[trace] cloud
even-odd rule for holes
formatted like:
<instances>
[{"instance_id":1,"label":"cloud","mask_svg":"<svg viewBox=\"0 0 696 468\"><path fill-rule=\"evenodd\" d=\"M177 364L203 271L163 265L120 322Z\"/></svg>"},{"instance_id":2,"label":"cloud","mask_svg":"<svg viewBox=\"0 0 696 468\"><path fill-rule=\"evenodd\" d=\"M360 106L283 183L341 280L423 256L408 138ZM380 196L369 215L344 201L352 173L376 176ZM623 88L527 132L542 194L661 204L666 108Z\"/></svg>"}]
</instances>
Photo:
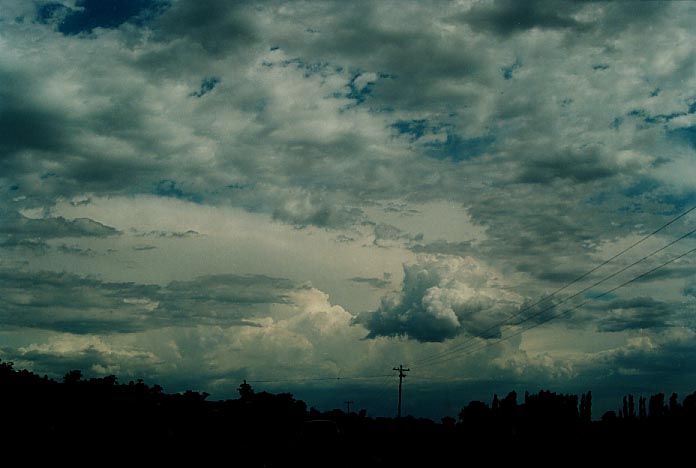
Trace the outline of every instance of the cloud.
<instances>
[{"instance_id":1,"label":"cloud","mask_svg":"<svg viewBox=\"0 0 696 468\"><path fill-rule=\"evenodd\" d=\"M419 233L414 235L404 231L401 229L393 225L385 223L376 223L373 227L374 237L373 244L380 247L386 247L399 245L413 241L422 240L423 235Z\"/></svg>"},{"instance_id":2,"label":"cloud","mask_svg":"<svg viewBox=\"0 0 696 468\"><path fill-rule=\"evenodd\" d=\"M496 286L497 281L492 272L473 258L424 256L420 262L412 265L404 265L404 279L400 293L383 297L379 308L372 312L359 314L354 321L363 325L369 330L368 339L380 336L405 336L421 341L439 342L463 334L487 338L500 336L500 327L495 325L509 316L520 299Z\"/></svg>"},{"instance_id":3,"label":"cloud","mask_svg":"<svg viewBox=\"0 0 696 468\"><path fill-rule=\"evenodd\" d=\"M635 296L629 298L612 300L605 304L595 304L588 307L589 311L595 322L597 330L601 332L617 332L635 330L648 330L659 332L669 328L693 328L694 322L687 311L691 305L686 297L683 301L673 300L667 301L659 300L649 296Z\"/></svg>"},{"instance_id":4,"label":"cloud","mask_svg":"<svg viewBox=\"0 0 696 468\"><path fill-rule=\"evenodd\" d=\"M258 38L254 26L253 10L245 8L243 4L221 0L214 0L203 3L188 1L181 1L173 3L154 23L153 28L157 33L157 38L162 41L185 41L195 44L208 53L214 56L220 56L243 47L252 45Z\"/></svg>"},{"instance_id":5,"label":"cloud","mask_svg":"<svg viewBox=\"0 0 696 468\"><path fill-rule=\"evenodd\" d=\"M499 1L497 2L483 2L476 4L466 12L461 14L459 18L473 28L505 36L535 28L544 29L567 29L577 33L583 31L587 26L575 18L575 14L582 8L582 4L571 2L564 2L560 9L558 3L543 1L527 2L523 4L513 1Z\"/></svg>"},{"instance_id":6,"label":"cloud","mask_svg":"<svg viewBox=\"0 0 696 468\"><path fill-rule=\"evenodd\" d=\"M677 328L671 328L646 336L634 338L624 347L599 354L596 358L607 373L633 376L633 380L644 382L653 391L665 391L666 387L673 391L692 391L689 382L696 373L696 368L688 357L691 349L694 344L694 331Z\"/></svg>"},{"instance_id":7,"label":"cloud","mask_svg":"<svg viewBox=\"0 0 696 468\"><path fill-rule=\"evenodd\" d=\"M51 239L66 238L83 238L88 237L101 238L121 235L121 231L88 218L77 218L70 220L60 217L29 218L18 212L11 210L4 210L0 209L0 215L3 219L0 223L0 248L17 247L26 247L36 251L44 251L51 248L46 241Z\"/></svg>"},{"instance_id":8,"label":"cloud","mask_svg":"<svg viewBox=\"0 0 696 468\"><path fill-rule=\"evenodd\" d=\"M668 325L672 314L671 305L648 297L638 297L628 300L624 300L612 301L605 310L597 325L599 331L608 332L614 332L629 329L658 329Z\"/></svg>"},{"instance_id":9,"label":"cloud","mask_svg":"<svg viewBox=\"0 0 696 468\"><path fill-rule=\"evenodd\" d=\"M200 233L194 230L190 229L186 231L174 231L156 230L152 230L145 232L141 232L136 230L132 230L131 234L137 237L144 237L167 238L187 238L196 237L201 235Z\"/></svg>"},{"instance_id":10,"label":"cloud","mask_svg":"<svg viewBox=\"0 0 696 468\"><path fill-rule=\"evenodd\" d=\"M138 349L132 346L124 347L115 346L106 339L93 336L77 336L69 334L60 334L41 344L34 344L14 349L3 348L1 351L5 358L12 360L19 366L40 370L59 380L70 370L76 369L81 370L88 376L116 375L122 378L126 377L141 378L151 373L150 368L161 364L159 358L151 352Z\"/></svg>"},{"instance_id":11,"label":"cloud","mask_svg":"<svg viewBox=\"0 0 696 468\"><path fill-rule=\"evenodd\" d=\"M2 359L9 359L42 373L61 375L75 367L95 375L115 374L119 376L152 377L165 384L212 389L218 379L228 380L231 375L275 373L276 377L299 372L333 374L350 365L355 365L345 353L345 346L358 341L364 330L350 325L352 315L341 307L330 303L327 294L309 285L261 275L219 275L200 277L192 281L176 281L163 286L103 282L74 275L45 272L24 273L0 271L0 318L6 331L18 329L28 344L1 349ZM267 362L269 356L274 356L274 363Z\"/></svg>"},{"instance_id":12,"label":"cloud","mask_svg":"<svg viewBox=\"0 0 696 468\"><path fill-rule=\"evenodd\" d=\"M78 334L101 333L124 333L142 329L151 301L158 288L153 286L128 283L107 283L66 273L16 271L12 270L0 270L0 287L2 291L0 320L5 326L63 331Z\"/></svg>"},{"instance_id":13,"label":"cloud","mask_svg":"<svg viewBox=\"0 0 696 468\"><path fill-rule=\"evenodd\" d=\"M219 82L220 80L215 77L207 77L202 80L199 91L193 92L189 96L200 98L212 91Z\"/></svg>"},{"instance_id":14,"label":"cloud","mask_svg":"<svg viewBox=\"0 0 696 468\"><path fill-rule=\"evenodd\" d=\"M430 243L424 244L414 244L409 247L414 253L439 254L448 255L453 255L466 256L472 253L472 249L473 247L472 242L468 241L456 242L451 242L440 239Z\"/></svg>"},{"instance_id":15,"label":"cloud","mask_svg":"<svg viewBox=\"0 0 696 468\"><path fill-rule=\"evenodd\" d=\"M374 278L356 277L350 278L350 281L358 283L364 283L369 285L374 288L385 288L391 284L390 278L392 277L387 273L385 273L383 278Z\"/></svg>"},{"instance_id":16,"label":"cloud","mask_svg":"<svg viewBox=\"0 0 696 468\"><path fill-rule=\"evenodd\" d=\"M288 294L298 286L286 279L269 277L262 275L241 275L227 274L199 277L190 281L175 281L168 284L157 297L158 305L153 314L157 321L164 325L210 324L225 325L254 325L254 318L272 316L272 305L286 305L292 303Z\"/></svg>"},{"instance_id":17,"label":"cloud","mask_svg":"<svg viewBox=\"0 0 696 468\"><path fill-rule=\"evenodd\" d=\"M162 0L78 0L75 4L75 8L68 7L61 3L53 2L38 5L36 17L39 22L46 23L56 23L58 31L67 35L74 35L93 32L94 28L116 28L127 22L131 22L135 24L142 24L164 10L170 2Z\"/></svg>"},{"instance_id":18,"label":"cloud","mask_svg":"<svg viewBox=\"0 0 696 468\"><path fill-rule=\"evenodd\" d=\"M313 317L323 320L317 304L328 304L328 297L322 292L286 279L257 275L240 275L230 274L202 276L189 281L174 281L164 285L108 282L69 273L37 272L0 270L1 313L0 320L5 326L58 331L75 334L113 334L138 332L166 327L225 326L261 326L257 321L264 322L289 319L300 320L293 310L297 309L303 315L305 322ZM341 310L345 317L351 315Z\"/></svg>"}]
</instances>

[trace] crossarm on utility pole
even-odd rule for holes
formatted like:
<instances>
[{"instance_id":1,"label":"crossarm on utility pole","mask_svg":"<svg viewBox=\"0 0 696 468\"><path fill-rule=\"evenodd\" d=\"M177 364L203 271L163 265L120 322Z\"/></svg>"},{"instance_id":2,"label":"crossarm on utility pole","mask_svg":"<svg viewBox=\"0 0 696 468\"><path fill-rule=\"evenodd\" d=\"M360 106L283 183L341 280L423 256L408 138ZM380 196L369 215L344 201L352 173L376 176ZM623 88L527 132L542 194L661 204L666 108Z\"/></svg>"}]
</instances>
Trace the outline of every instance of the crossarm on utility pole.
<instances>
[{"instance_id":1,"label":"crossarm on utility pole","mask_svg":"<svg viewBox=\"0 0 696 468\"><path fill-rule=\"evenodd\" d=\"M397 418L401 418L401 414L402 392L402 380L407 376L403 373L411 370L402 366L401 364L398 368L394 367L393 370L399 371L399 382L398 401L398 405Z\"/></svg>"}]
</instances>

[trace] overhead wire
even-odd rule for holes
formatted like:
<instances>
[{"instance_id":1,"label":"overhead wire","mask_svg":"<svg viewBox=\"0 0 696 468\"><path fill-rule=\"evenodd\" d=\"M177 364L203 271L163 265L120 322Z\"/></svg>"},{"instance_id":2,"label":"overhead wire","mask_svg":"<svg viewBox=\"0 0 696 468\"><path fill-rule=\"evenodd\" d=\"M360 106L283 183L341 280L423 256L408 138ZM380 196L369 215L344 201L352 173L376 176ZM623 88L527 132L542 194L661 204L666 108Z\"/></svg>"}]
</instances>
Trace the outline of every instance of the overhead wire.
<instances>
[{"instance_id":1,"label":"overhead wire","mask_svg":"<svg viewBox=\"0 0 696 468\"><path fill-rule=\"evenodd\" d=\"M548 322L578 309L593 300L599 299L612 293L617 290L637 281L666 266L692 253L696 252L696 247L695 247L667 261L604 292L582 302L572 307L533 324L526 328L521 329L500 338L494 342L490 342L478 343L482 345L472 349L462 350L463 355L469 355L484 348L496 345L540 326ZM459 354L428 363L429 366L438 365L461 357Z\"/></svg>"},{"instance_id":2,"label":"overhead wire","mask_svg":"<svg viewBox=\"0 0 696 468\"><path fill-rule=\"evenodd\" d=\"M480 332L479 336L498 328L504 325L540 304L552 298L572 285L577 283L611 262L617 258L655 235L696 209L695 205L676 216L661 226L602 262L598 265L582 274L545 296L533 303L522 308L518 311L502 320L495 323ZM476 338L471 338L456 344L447 349L426 357L412 361L409 365L421 365L426 363L433 359L448 355L467 347L470 343L476 340ZM645 259L644 258L622 269L590 287L583 290L571 296L556 304L551 306L552 308L613 277L617 275ZM647 259L651 256L696 232L696 229L686 234L650 255L646 257Z\"/></svg>"},{"instance_id":3,"label":"overhead wire","mask_svg":"<svg viewBox=\"0 0 696 468\"><path fill-rule=\"evenodd\" d=\"M409 366L436 366L474 353L485 348L493 346L513 338L578 309L589 302L606 296L617 290L642 279L656 271L696 251L695 247L654 267L622 283L569 308L548 317L543 317L538 321L528 326L512 332L493 341L481 342L479 337L473 337L447 349L411 362ZM551 299L571 286L581 281L619 257L657 234L695 210L695 205L602 262L598 265L582 274L535 302L522 308L515 313L483 330L481 335L513 321L542 303ZM535 313L522 318L512 325L519 326L563 304L600 285L690 236L696 232L695 228L672 241L586 287ZM246 380L250 383L269 383L337 381L383 379L380 386L385 386L394 374L378 374L380 375L322 377L312 378L268 379ZM376 399L381 399L391 388L386 388L377 394Z\"/></svg>"}]
</instances>

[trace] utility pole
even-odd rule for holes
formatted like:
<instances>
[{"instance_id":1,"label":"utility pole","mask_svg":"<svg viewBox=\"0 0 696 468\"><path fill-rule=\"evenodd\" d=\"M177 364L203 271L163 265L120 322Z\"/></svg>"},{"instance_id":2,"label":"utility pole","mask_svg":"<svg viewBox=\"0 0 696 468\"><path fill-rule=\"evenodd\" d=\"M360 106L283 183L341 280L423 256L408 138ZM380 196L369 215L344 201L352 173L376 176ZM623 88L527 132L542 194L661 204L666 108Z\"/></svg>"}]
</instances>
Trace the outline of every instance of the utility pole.
<instances>
[{"instance_id":1,"label":"utility pole","mask_svg":"<svg viewBox=\"0 0 696 468\"><path fill-rule=\"evenodd\" d=\"M350 414L350 408L351 404L355 403L352 401L346 401L344 402L347 406L347 413Z\"/></svg>"},{"instance_id":2,"label":"utility pole","mask_svg":"<svg viewBox=\"0 0 696 468\"><path fill-rule=\"evenodd\" d=\"M409 369L404 369L402 364L398 368L394 367L393 370L395 370L399 371L399 380L398 403L398 409L397 418L401 418L401 413L402 391L402 380L407 376L403 373L411 370Z\"/></svg>"}]
</instances>

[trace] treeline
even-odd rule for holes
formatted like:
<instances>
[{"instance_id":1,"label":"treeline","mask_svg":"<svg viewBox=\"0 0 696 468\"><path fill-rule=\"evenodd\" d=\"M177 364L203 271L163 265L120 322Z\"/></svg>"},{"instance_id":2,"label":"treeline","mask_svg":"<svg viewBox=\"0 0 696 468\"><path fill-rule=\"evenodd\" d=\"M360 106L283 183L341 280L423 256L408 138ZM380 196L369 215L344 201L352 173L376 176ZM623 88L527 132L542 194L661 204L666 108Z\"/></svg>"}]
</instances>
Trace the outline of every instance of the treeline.
<instances>
[{"instance_id":1,"label":"treeline","mask_svg":"<svg viewBox=\"0 0 696 468\"><path fill-rule=\"evenodd\" d=\"M561 456L577 461L614 460L618 462L656 460L664 462L690 450L696 427L696 391L680 401L676 393L667 398L661 393L646 398L627 395L617 408L594 420L592 416L592 393L572 395L544 391L519 397L514 391L500 399L495 394L490 403L472 400L456 417L446 417L438 422L423 418L370 418L364 410L348 413L338 409L322 412L287 393L256 392L246 381L239 386L239 398L221 401L207 401L208 394L192 391L167 395L159 385L149 385L141 380L119 383L115 376L85 379L79 370L68 372L60 382L23 370L15 370L12 363L0 361L0 442L5 450L19 451L30 461L67 459L73 465L104 463L191 463L198 467L222 463L229 466L366 466L462 466L483 456L493 462L536 461L543 465Z\"/></svg>"}]
</instances>

